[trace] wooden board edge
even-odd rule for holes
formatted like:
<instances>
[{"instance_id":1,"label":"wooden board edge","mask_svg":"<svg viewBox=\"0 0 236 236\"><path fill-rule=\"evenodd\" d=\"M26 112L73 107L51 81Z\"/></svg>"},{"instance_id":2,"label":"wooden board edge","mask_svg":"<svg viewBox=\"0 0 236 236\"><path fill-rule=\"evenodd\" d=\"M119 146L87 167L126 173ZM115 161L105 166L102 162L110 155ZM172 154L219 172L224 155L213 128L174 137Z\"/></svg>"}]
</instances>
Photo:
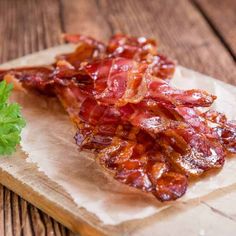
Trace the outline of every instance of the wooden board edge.
<instances>
[{"instance_id":1,"label":"wooden board edge","mask_svg":"<svg viewBox=\"0 0 236 236\"><path fill-rule=\"evenodd\" d=\"M88 222L84 221L80 218L76 217L68 211L66 209L62 209L58 204L56 204L43 196L39 193L34 191L31 187L25 184L17 179L12 175L0 168L0 183L6 187L13 191L25 200L29 202L41 210L46 213L57 221L64 225L75 233L78 233L83 236L103 236L108 235L109 232L105 232L106 230L96 228L89 224ZM43 203L41 202L43 198Z\"/></svg>"}]
</instances>

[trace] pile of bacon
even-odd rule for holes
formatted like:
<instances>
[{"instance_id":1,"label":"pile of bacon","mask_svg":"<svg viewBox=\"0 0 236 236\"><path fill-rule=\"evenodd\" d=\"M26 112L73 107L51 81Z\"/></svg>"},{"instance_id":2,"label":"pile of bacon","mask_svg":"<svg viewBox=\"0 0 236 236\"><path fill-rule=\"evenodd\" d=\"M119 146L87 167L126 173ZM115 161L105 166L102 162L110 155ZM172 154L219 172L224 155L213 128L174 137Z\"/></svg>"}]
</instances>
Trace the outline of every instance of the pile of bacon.
<instances>
[{"instance_id":1,"label":"pile of bacon","mask_svg":"<svg viewBox=\"0 0 236 236\"><path fill-rule=\"evenodd\" d=\"M174 200L182 196L186 191L189 177L198 176L209 170L222 167L226 156L231 153L236 153L236 123L227 121L225 115L212 110L203 112L201 108L210 106L216 98L204 91L194 89L185 91L172 87L169 82L174 72L175 66L173 62L157 52L156 41L142 37L136 38L123 35L116 35L112 37L107 45L88 37L77 35L65 35L65 40L69 42L79 44L73 53L58 56L55 63L44 67L24 68L0 71L0 79L13 79L29 90L33 89L50 96L57 96L73 121L76 125L78 130L75 136L76 143L82 149L94 150L99 163L115 177L120 182L153 194L160 201Z\"/></svg>"}]
</instances>

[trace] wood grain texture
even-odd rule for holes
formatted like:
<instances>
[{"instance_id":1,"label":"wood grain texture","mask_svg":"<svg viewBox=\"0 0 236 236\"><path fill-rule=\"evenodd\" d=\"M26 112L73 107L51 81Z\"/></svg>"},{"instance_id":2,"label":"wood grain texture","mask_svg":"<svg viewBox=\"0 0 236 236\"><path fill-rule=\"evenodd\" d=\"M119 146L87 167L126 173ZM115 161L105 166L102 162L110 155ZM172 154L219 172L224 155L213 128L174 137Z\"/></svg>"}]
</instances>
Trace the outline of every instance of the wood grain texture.
<instances>
[{"instance_id":1,"label":"wood grain texture","mask_svg":"<svg viewBox=\"0 0 236 236\"><path fill-rule=\"evenodd\" d=\"M198 6L200 11L202 11L203 14L208 22L211 24L215 31L219 36L234 58L236 61L236 1L228 0L195 0L196 5Z\"/></svg>"},{"instance_id":2,"label":"wood grain texture","mask_svg":"<svg viewBox=\"0 0 236 236\"><path fill-rule=\"evenodd\" d=\"M121 0L117 1L101 0L7 0L0 0L0 63L49 47L61 44L61 33L66 32L72 33L77 32L87 34L106 41L113 33L118 32L155 37L160 41L161 50L175 59L181 64L230 83L236 84L235 78L236 74L235 63L229 51L225 46L224 41L235 55L236 48L235 29L235 0L196 0L201 9L187 0L179 0L177 5L175 0L151 0L147 1L137 0ZM64 235L73 235L68 230L34 207L4 187L0 185L0 235L10 236L15 235ZM224 14L221 13L224 8Z\"/></svg>"},{"instance_id":3,"label":"wood grain texture","mask_svg":"<svg viewBox=\"0 0 236 236\"><path fill-rule=\"evenodd\" d=\"M15 58L59 44L61 41L61 26L59 5L57 0L52 0L49 2L46 0L16 0L18 1L10 0L1 0L0 3L0 46L0 61L3 62Z\"/></svg>"},{"instance_id":4,"label":"wood grain texture","mask_svg":"<svg viewBox=\"0 0 236 236\"><path fill-rule=\"evenodd\" d=\"M64 227L55 221L50 217L33 206L21 198L11 191L7 189L0 185L1 197L2 197L1 202L0 215L1 213L0 220L0 235L13 236L11 235L18 236L24 235L29 236L33 235L40 236L48 235L55 236L53 235L66 236L70 236L75 235Z\"/></svg>"},{"instance_id":5,"label":"wood grain texture","mask_svg":"<svg viewBox=\"0 0 236 236\"><path fill-rule=\"evenodd\" d=\"M164 0L166 1L154 0L145 1L139 0L121 0L117 1L103 0L99 1L91 0L86 1L76 0L69 1L69 5L67 0L62 0L64 25L66 32L77 32L94 36L103 40L107 40L112 33L120 32L135 35L144 35L148 37L153 37L159 40L161 51L169 55L177 60L179 64L183 65L232 84L236 84L235 78L236 74L235 64L233 59L220 40L195 6L190 1L184 0L180 0L177 5L175 0ZM86 18L86 14L91 17Z\"/></svg>"}]
</instances>

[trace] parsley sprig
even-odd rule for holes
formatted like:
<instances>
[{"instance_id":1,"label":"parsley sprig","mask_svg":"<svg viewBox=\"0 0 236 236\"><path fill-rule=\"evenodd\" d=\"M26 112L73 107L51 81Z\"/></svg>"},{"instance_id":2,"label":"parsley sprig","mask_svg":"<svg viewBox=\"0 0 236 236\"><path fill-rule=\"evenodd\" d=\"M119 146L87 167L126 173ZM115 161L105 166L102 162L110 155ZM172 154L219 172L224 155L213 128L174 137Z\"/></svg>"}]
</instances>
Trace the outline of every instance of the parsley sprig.
<instances>
[{"instance_id":1,"label":"parsley sprig","mask_svg":"<svg viewBox=\"0 0 236 236\"><path fill-rule=\"evenodd\" d=\"M11 91L13 87L12 84L7 84L6 81L2 81L1 83L0 81L0 155L8 155L12 154L15 150L16 145L20 142L21 139L20 134L22 129L25 125L25 121L22 117L20 111L20 107L17 103L13 103L9 104L8 101L9 96Z\"/></svg>"}]
</instances>

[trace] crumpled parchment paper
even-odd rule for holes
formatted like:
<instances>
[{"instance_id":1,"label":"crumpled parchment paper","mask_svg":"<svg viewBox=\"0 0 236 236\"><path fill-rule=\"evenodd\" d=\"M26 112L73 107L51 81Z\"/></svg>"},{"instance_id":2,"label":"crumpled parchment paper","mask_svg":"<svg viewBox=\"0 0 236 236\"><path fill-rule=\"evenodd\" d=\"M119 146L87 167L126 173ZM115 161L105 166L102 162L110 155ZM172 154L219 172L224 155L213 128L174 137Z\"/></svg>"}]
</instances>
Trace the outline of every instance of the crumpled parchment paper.
<instances>
[{"instance_id":1,"label":"crumpled parchment paper","mask_svg":"<svg viewBox=\"0 0 236 236\"><path fill-rule=\"evenodd\" d=\"M28 93L14 91L11 100L19 103L22 107L22 113L28 123L23 131L21 144L22 148L28 155L28 161L36 163L40 171L42 171L52 180L63 187L71 196L77 205L96 215L104 224L110 224L114 225L129 220L140 219L157 213L166 208L176 204L173 202L164 204L157 201L151 194L147 194L124 185L116 181L97 164L93 154L88 152L79 152L74 142L73 137L75 133L75 128L62 108L56 99ZM185 89L197 88L204 89L218 96L218 98L214 105L214 108L226 114L229 119L236 119L236 87L224 83L196 72L179 66L176 71L172 84L177 87ZM185 196L177 201L186 201L206 195L217 189L226 187L236 183L236 157L231 157L227 159L223 170L205 177L194 183L189 187ZM55 55L73 50L73 45L63 45L58 47L50 49L12 61L1 66L2 68L32 65L39 65L51 63Z\"/></svg>"}]
</instances>

